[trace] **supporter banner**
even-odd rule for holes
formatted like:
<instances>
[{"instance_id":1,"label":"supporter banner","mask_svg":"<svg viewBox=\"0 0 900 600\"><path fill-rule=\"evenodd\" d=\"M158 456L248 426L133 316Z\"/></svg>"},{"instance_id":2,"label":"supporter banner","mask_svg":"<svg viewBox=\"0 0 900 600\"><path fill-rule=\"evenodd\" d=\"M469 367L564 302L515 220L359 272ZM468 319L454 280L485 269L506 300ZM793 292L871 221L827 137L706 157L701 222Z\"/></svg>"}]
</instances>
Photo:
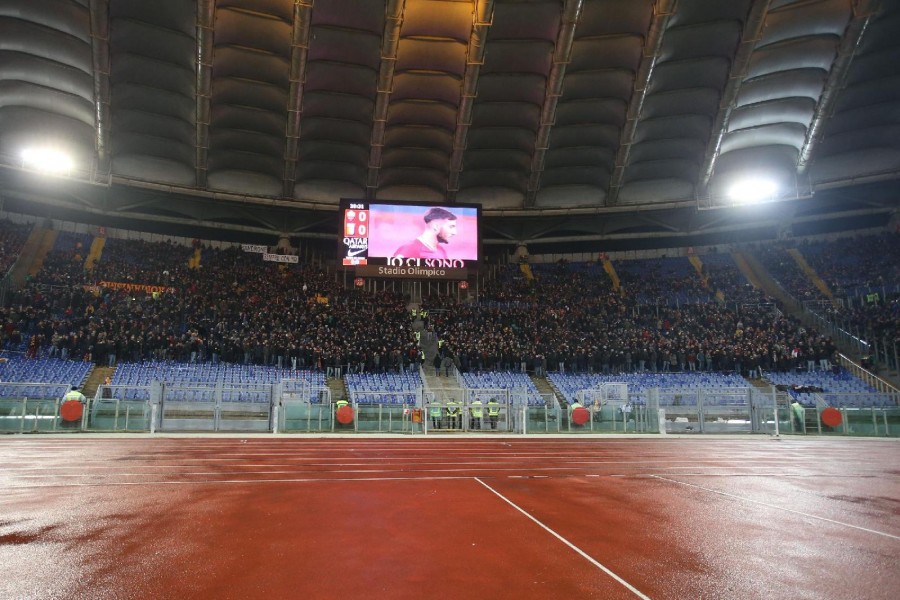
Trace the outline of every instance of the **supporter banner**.
<instances>
[{"instance_id":1,"label":"supporter banner","mask_svg":"<svg viewBox=\"0 0 900 600\"><path fill-rule=\"evenodd\" d=\"M264 261L284 263L299 263L299 257L295 255L285 255L265 253L263 256Z\"/></svg>"},{"instance_id":2,"label":"supporter banner","mask_svg":"<svg viewBox=\"0 0 900 600\"><path fill-rule=\"evenodd\" d=\"M101 287L112 289L120 289L128 291L142 291L148 293L175 293L175 287L137 284L122 282L116 282L100 281L98 285Z\"/></svg>"},{"instance_id":3,"label":"supporter banner","mask_svg":"<svg viewBox=\"0 0 900 600\"><path fill-rule=\"evenodd\" d=\"M265 254L268 253L268 247L263 245L242 244L241 248L244 252Z\"/></svg>"},{"instance_id":4,"label":"supporter banner","mask_svg":"<svg viewBox=\"0 0 900 600\"><path fill-rule=\"evenodd\" d=\"M451 268L401 265L397 266L383 265L360 265L355 268L355 275L365 277L408 278L434 280L465 280L468 276L468 269L462 268Z\"/></svg>"}]
</instances>

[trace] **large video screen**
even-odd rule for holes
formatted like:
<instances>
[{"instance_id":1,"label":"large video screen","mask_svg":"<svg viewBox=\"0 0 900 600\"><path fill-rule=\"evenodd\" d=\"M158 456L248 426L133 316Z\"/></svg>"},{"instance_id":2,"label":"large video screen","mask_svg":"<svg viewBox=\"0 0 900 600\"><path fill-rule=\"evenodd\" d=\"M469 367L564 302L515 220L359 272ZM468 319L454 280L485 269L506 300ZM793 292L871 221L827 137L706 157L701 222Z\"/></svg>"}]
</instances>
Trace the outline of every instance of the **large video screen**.
<instances>
[{"instance_id":1,"label":"large video screen","mask_svg":"<svg viewBox=\"0 0 900 600\"><path fill-rule=\"evenodd\" d=\"M480 257L480 205L432 205L398 202L372 202L352 200L341 200L342 235L339 242L343 266L375 266L394 267L394 271L365 269L367 274L389 276L430 276L425 272L405 271L409 268L445 270L444 276L448 276L447 270L464 269L475 266Z\"/></svg>"}]
</instances>

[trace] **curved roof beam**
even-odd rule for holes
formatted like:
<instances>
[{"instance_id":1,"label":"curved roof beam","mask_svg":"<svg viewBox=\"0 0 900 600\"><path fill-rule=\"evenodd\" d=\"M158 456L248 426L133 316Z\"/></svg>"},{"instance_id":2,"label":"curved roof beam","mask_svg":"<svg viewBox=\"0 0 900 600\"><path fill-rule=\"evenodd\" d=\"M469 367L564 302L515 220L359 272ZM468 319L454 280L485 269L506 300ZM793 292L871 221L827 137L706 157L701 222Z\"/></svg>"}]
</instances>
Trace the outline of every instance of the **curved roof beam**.
<instances>
[{"instance_id":1,"label":"curved roof beam","mask_svg":"<svg viewBox=\"0 0 900 600\"><path fill-rule=\"evenodd\" d=\"M459 188L459 180L463 165L463 156L466 145L468 130L472 120L472 111L481 67L484 62L484 55L487 38L493 19L494 0L476 0L475 12L468 47L465 71L461 89L461 94L448 176L447 197L448 202L454 202Z\"/></svg>"},{"instance_id":2,"label":"curved roof beam","mask_svg":"<svg viewBox=\"0 0 900 600\"><path fill-rule=\"evenodd\" d=\"M109 78L110 64L109 41L109 19L108 0L90 0L90 9L92 53L94 89L95 135L96 168L92 176L97 181L109 183L110 170L109 123L110 93Z\"/></svg>"},{"instance_id":3,"label":"curved roof beam","mask_svg":"<svg viewBox=\"0 0 900 600\"><path fill-rule=\"evenodd\" d=\"M823 134L825 121L830 117L839 93L842 89L851 64L858 52L870 21L880 9L880 0L856 0L853 4L853 15L844 33L835 59L818 102L798 159L798 172L803 174L809 166L815 148Z\"/></svg>"},{"instance_id":4,"label":"curved roof beam","mask_svg":"<svg viewBox=\"0 0 900 600\"><path fill-rule=\"evenodd\" d=\"M196 120L195 153L196 184L198 188L205 189L207 185L207 176L209 141L210 104L211 98L213 53L214 45L214 24L215 0L197 0L197 10L196 41L197 45L196 80Z\"/></svg>"},{"instance_id":5,"label":"curved roof beam","mask_svg":"<svg viewBox=\"0 0 900 600\"><path fill-rule=\"evenodd\" d=\"M744 24L739 47L732 63L728 81L724 92L711 130L714 134L709 141L704 161L700 171L701 177L698 188L701 195L705 194L715 168L715 164L721 149L721 144L728 129L731 116L735 107L735 103L750 66L753 51L763 32L771 0L757 0L752 3L749 15Z\"/></svg>"},{"instance_id":6,"label":"curved roof beam","mask_svg":"<svg viewBox=\"0 0 900 600\"><path fill-rule=\"evenodd\" d=\"M553 62L546 86L539 127L535 142L535 151L532 158L531 171L524 203L526 208L533 207L537 193L540 188L546 153L549 145L550 132L555 123L559 97L562 95L563 82L568 65L571 60L574 34L582 13L583 0L566 0L554 51Z\"/></svg>"},{"instance_id":7,"label":"curved roof beam","mask_svg":"<svg viewBox=\"0 0 900 600\"><path fill-rule=\"evenodd\" d=\"M374 200L377 192L379 172L381 167L386 125L397 57L401 28L405 6L405 0L388 0L386 8L384 28L381 49L381 60L377 82L377 94L373 116L373 121L366 187L366 196L368 200Z\"/></svg>"},{"instance_id":8,"label":"curved roof beam","mask_svg":"<svg viewBox=\"0 0 900 600\"><path fill-rule=\"evenodd\" d=\"M621 135L619 147L606 201L606 206L615 206L619 192L624 182L624 174L636 130L637 125L649 87L650 80L661 52L664 35L670 16L674 13L677 0L657 0L644 48L644 55L636 77L634 87L628 107L626 122Z\"/></svg>"},{"instance_id":9,"label":"curved roof beam","mask_svg":"<svg viewBox=\"0 0 900 600\"><path fill-rule=\"evenodd\" d=\"M314 0L297 0L294 6L291 45L291 55L290 84L288 100L286 133L285 158L282 195L286 197L293 197L296 178L296 170L299 154L300 121L301 123L303 94L306 75L309 36L312 12Z\"/></svg>"}]
</instances>

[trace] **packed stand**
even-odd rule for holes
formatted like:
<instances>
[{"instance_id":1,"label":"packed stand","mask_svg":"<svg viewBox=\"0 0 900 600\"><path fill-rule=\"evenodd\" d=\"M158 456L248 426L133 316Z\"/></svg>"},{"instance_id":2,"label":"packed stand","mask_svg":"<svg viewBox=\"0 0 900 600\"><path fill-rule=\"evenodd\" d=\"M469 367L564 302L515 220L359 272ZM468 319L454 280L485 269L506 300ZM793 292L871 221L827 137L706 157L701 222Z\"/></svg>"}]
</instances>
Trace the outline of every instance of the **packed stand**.
<instances>
[{"instance_id":1,"label":"packed stand","mask_svg":"<svg viewBox=\"0 0 900 600\"><path fill-rule=\"evenodd\" d=\"M842 329L871 343L876 341L889 347L893 347L900 339L900 295L895 295L883 300L879 295L858 305L841 308L829 308L826 314L828 319Z\"/></svg>"},{"instance_id":2,"label":"packed stand","mask_svg":"<svg viewBox=\"0 0 900 600\"><path fill-rule=\"evenodd\" d=\"M188 269L186 263L193 250L176 244L108 240L109 247L93 270L84 269L86 242L81 239L56 251L34 281L14 294L0 314L5 340L22 345L27 337L30 351L112 365L119 361L166 360L184 362L227 362L349 372L397 371L418 361L418 351L404 297L388 292L372 295L358 290L345 290L331 275L309 267L263 263L258 254L243 253L240 249L204 249L199 269ZM163 288L167 291L148 293L140 289L100 286L104 282Z\"/></svg>"},{"instance_id":3,"label":"packed stand","mask_svg":"<svg viewBox=\"0 0 900 600\"><path fill-rule=\"evenodd\" d=\"M0 315L4 340L27 345L29 352L112 365L119 361L141 362L145 360L269 365L285 369L313 369L333 374L399 372L416 369L421 359L405 297L389 292L373 295L357 289L347 290L331 275L309 267L270 264L238 249L203 249L200 269L186 268L191 248L167 243L107 240L108 248L92 271L83 269L88 240L69 241L34 282L14 294ZM561 263L533 266L534 279L527 278L516 265L509 265L495 281L484 284L480 302L458 304L448 298L429 298L421 305L449 360L464 373L489 371L607 373L694 371L730 371L757 377L760 370L790 369L811 360L829 360L835 348L830 340L762 307L734 309L713 301L670 306L640 304L636 293L614 291L601 263ZM100 286L103 281L172 288L152 293ZM700 285L702 280L694 271L691 285ZM62 285L60 275L78 283Z\"/></svg>"},{"instance_id":4,"label":"packed stand","mask_svg":"<svg viewBox=\"0 0 900 600\"><path fill-rule=\"evenodd\" d=\"M740 312L715 302L670 306L642 306L631 295L613 291L608 276L565 263L536 271L533 281L512 274L511 281L501 279L498 287L486 286L482 303L461 305L450 311L435 313L432 319L435 330L463 371L522 371L542 376L549 372L600 373L715 371L758 377L761 370L787 370L807 366L809 361L829 361L836 350L832 340L764 306L740 307Z\"/></svg>"}]
</instances>

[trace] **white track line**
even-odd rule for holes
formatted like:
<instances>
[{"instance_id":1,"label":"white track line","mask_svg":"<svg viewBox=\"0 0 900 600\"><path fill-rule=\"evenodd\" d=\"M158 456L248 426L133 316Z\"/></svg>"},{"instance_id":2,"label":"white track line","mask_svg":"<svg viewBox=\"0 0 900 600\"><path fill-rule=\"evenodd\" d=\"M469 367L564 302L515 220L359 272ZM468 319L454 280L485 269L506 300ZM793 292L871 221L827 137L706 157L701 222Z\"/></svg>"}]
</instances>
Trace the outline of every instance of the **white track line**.
<instances>
[{"instance_id":1,"label":"white track line","mask_svg":"<svg viewBox=\"0 0 900 600\"><path fill-rule=\"evenodd\" d=\"M393 463L423 465L482 465L487 459L490 463L516 465L542 458L558 466L585 467L612 465L640 468L697 469L729 468L734 469L752 469L769 464L784 465L786 461L779 459L765 459L757 461L752 465L732 465L737 459L709 460L588 460L554 456L530 457L485 455L483 460L472 460L480 457L466 457L465 461L445 458L392 456L388 457L320 457L276 456L281 462L276 464L294 463L298 465L337 466ZM79 469L116 468L117 464L109 463L127 458L132 462L141 459L149 462L163 457L145 456L111 457L84 459L78 458L77 467L61 461L59 456L39 458L54 460L59 466L11 466L0 464L0 470L9 471L45 470L49 468L75 468ZM178 458L178 462L137 465L141 468L157 468L186 466L197 466L193 463L225 464L234 463L238 464L263 465L271 464L252 455L245 457ZM241 458L256 458L259 462L247 463ZM699 461L706 465L697 465ZM723 466L714 466L721 462Z\"/></svg>"},{"instance_id":2,"label":"white track line","mask_svg":"<svg viewBox=\"0 0 900 600\"><path fill-rule=\"evenodd\" d=\"M436 481L453 480L466 481L474 479L470 476L431 476L427 477L387 477L313 478L254 479L250 480L239 479L227 480L188 480L184 481L166 480L139 482L95 482L79 483L75 482L27 485L7 485L3 487L3 491L10 490L45 488L90 487L134 486L169 485L207 485L230 484L296 483L312 483L351 482L360 481L364 482L397 481Z\"/></svg>"},{"instance_id":3,"label":"white track line","mask_svg":"<svg viewBox=\"0 0 900 600\"><path fill-rule=\"evenodd\" d=\"M628 582L566 539L517 505L502 494L476 476L475 480L494 494L553 536L612 578L640 598L644 600L651 600L644 594Z\"/></svg>"},{"instance_id":4,"label":"white track line","mask_svg":"<svg viewBox=\"0 0 900 600\"><path fill-rule=\"evenodd\" d=\"M283 474L298 473L318 473L326 475L336 473L461 473L488 472L515 472L514 477L526 478L571 477L585 476L589 477L630 476L657 476L657 473L610 473L594 474L578 472L567 475L555 475L533 474L542 472L577 471L577 467L529 467L525 468L507 467L424 468L407 468L400 466L393 468L362 468L316 469L311 467L318 466L330 467L334 465L320 465L298 466L287 465L282 468L275 466L259 465L266 468L259 470L245 470L239 469L215 471L127 472L106 472L94 470L90 472L60 472L61 469L45 469L42 473L36 474L16 473L9 478L26 480L64 478L101 477L107 478L122 477L166 476L173 477ZM778 477L820 477L820 474L774 472L734 473L703 472L697 473L686 473L678 472L677 476Z\"/></svg>"},{"instance_id":5,"label":"white track line","mask_svg":"<svg viewBox=\"0 0 900 600\"><path fill-rule=\"evenodd\" d=\"M696 484L683 482L658 475L651 475L653 478L677 484L702 490L715 494L730 498L763 506L830 523L886 537L900 541L900 536L847 523L815 515L757 500L717 490Z\"/></svg>"}]
</instances>

